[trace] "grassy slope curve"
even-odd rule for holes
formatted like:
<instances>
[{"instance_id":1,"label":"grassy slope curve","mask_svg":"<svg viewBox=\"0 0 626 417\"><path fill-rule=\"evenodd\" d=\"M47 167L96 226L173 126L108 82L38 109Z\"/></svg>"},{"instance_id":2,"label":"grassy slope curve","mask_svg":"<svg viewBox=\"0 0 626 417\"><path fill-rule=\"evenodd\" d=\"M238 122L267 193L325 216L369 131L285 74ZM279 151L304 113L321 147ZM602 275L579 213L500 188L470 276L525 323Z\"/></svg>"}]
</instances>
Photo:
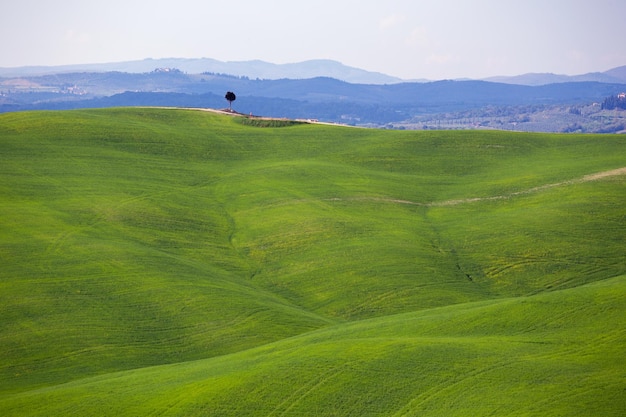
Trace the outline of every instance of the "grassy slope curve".
<instances>
[{"instance_id":1,"label":"grassy slope curve","mask_svg":"<svg viewBox=\"0 0 626 417\"><path fill-rule=\"evenodd\" d=\"M141 109L110 109L67 112L19 113L0 115L0 287L1 314L0 409L7 415L93 414L250 415L300 415L312 412L330 415L438 415L476 408L478 416L491 413L559 415L559 410L612 414L620 409L618 381L625 373L617 358L624 345L623 295L626 251L623 204L626 189L622 175L586 182L567 181L626 166L624 136L533 135L496 132L394 132L305 125L274 128L243 126L227 117L192 111Z\"/></svg>"},{"instance_id":2,"label":"grassy slope curve","mask_svg":"<svg viewBox=\"0 0 626 417\"><path fill-rule=\"evenodd\" d=\"M531 415L554 416L621 415L624 409L623 388L624 371L623 360L626 275L581 287L533 296L465 304L362 321L328 328L247 351L211 359L117 373L23 393L9 397L1 404L6 413L26 415L211 415L229 416L248 415L270 416L279 415L422 416Z\"/></svg>"}]
</instances>

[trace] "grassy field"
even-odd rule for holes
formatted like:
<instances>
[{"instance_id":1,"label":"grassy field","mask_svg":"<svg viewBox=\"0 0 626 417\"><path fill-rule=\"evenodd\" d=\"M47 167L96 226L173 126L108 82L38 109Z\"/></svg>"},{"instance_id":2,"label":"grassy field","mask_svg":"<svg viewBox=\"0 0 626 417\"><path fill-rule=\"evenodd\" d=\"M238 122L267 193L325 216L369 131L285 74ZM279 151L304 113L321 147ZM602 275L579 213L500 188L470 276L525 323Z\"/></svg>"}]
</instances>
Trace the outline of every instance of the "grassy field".
<instances>
[{"instance_id":1,"label":"grassy field","mask_svg":"<svg viewBox=\"0 0 626 417\"><path fill-rule=\"evenodd\" d=\"M97 415L287 416L320 415L360 416L623 415L626 411L626 317L626 179L620 172L597 179L584 176L626 167L626 136L529 134L490 131L402 132L291 123L257 123L197 110L127 109L0 114L0 410L2 416Z\"/></svg>"}]
</instances>

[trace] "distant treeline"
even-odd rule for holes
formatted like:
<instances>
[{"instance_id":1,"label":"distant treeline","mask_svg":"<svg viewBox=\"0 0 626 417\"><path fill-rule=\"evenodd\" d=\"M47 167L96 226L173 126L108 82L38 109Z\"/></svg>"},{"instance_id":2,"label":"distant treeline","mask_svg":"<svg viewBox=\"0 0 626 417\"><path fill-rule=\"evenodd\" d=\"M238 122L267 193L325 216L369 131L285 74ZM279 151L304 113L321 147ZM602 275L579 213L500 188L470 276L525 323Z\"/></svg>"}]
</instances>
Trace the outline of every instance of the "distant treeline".
<instances>
[{"instance_id":1,"label":"distant treeline","mask_svg":"<svg viewBox=\"0 0 626 417\"><path fill-rule=\"evenodd\" d=\"M626 109L626 93L622 93L615 96L608 97L603 101L602 106L602 110L612 110L617 108L620 109Z\"/></svg>"}]
</instances>

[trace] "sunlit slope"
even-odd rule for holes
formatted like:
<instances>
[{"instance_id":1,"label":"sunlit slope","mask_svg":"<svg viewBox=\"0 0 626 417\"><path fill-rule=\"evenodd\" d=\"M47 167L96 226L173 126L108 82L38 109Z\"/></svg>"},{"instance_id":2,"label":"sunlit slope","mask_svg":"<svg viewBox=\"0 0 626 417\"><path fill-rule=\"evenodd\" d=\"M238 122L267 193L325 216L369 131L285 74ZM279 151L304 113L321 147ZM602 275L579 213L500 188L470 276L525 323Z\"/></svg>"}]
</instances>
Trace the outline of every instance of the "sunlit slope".
<instances>
[{"instance_id":1,"label":"sunlit slope","mask_svg":"<svg viewBox=\"0 0 626 417\"><path fill-rule=\"evenodd\" d=\"M624 227L621 201L626 197L623 174L607 178L600 183L568 183L588 174L626 166L625 138L613 136L575 136L510 134L499 132L444 132L422 133L373 131L315 127L310 132L303 126L300 131L286 131L290 139L275 150L279 155L296 148L289 158L282 156L276 161L251 162L244 168L224 178L217 188L236 226L231 242L252 263L254 282L299 304L330 317L353 319L500 296L525 294L552 288L572 279L569 285L624 273ZM546 267L523 276L502 274L497 270L517 265L520 258L542 259ZM569 234L585 238L564 246L559 241ZM557 264L568 277L549 275L553 264ZM547 258L546 246L556 246ZM586 276L591 269L600 273ZM548 202L545 213L541 205Z\"/></svg>"},{"instance_id":2,"label":"sunlit slope","mask_svg":"<svg viewBox=\"0 0 626 417\"><path fill-rule=\"evenodd\" d=\"M519 416L620 416L625 408L623 386L626 373L623 363L623 348L625 343L626 275L575 288L538 295L458 305L335 326L247 351L212 359L117 373L23 393L0 400L0 410L9 415L37 416L54 415L124 415L289 416L312 415L379 416L473 416L496 415Z\"/></svg>"},{"instance_id":3,"label":"sunlit slope","mask_svg":"<svg viewBox=\"0 0 626 417\"><path fill-rule=\"evenodd\" d=\"M231 138L219 140L220 125L230 125L229 119L209 118L215 127L194 113L144 112L121 112L18 114L4 116L0 124L2 130L1 223L2 249L1 253L2 365L2 390L27 384L56 382L83 375L218 355L254 346L326 325L328 321L250 283L248 261L231 246L232 222L211 186L224 172L223 163L205 159L205 154L225 143L229 149Z\"/></svg>"},{"instance_id":4,"label":"sunlit slope","mask_svg":"<svg viewBox=\"0 0 626 417\"><path fill-rule=\"evenodd\" d=\"M622 174L580 183L586 175L626 167L626 137L611 135L536 135L495 132L398 132L315 125L263 128L243 125L233 118L196 111L156 109L111 109L62 112L0 114L0 391L7 395L116 371L220 357L320 329L361 320L472 302L489 301L572 288L624 274L626 183ZM595 315L599 328L608 324L603 315Z\"/></svg>"}]
</instances>

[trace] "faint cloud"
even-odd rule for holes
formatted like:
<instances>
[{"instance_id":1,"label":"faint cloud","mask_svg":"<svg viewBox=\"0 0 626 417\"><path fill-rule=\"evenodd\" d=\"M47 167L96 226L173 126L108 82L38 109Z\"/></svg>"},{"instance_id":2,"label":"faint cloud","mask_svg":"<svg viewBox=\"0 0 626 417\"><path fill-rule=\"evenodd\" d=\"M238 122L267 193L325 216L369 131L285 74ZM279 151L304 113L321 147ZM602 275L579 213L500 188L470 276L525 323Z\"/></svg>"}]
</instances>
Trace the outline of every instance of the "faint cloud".
<instances>
[{"instance_id":1,"label":"faint cloud","mask_svg":"<svg viewBox=\"0 0 626 417\"><path fill-rule=\"evenodd\" d=\"M436 64L438 65L447 64L455 60L454 56L450 54L431 54L427 59L427 63L430 64Z\"/></svg>"},{"instance_id":2,"label":"faint cloud","mask_svg":"<svg viewBox=\"0 0 626 417\"><path fill-rule=\"evenodd\" d=\"M395 14L391 15L384 18L379 21L379 29L383 30L383 31L391 29L403 23L406 19L405 15Z\"/></svg>"},{"instance_id":3,"label":"faint cloud","mask_svg":"<svg viewBox=\"0 0 626 417\"><path fill-rule=\"evenodd\" d=\"M586 58L585 53L579 50L570 50L568 54L569 61L573 61L577 63L579 62L583 62Z\"/></svg>"},{"instance_id":4,"label":"faint cloud","mask_svg":"<svg viewBox=\"0 0 626 417\"><path fill-rule=\"evenodd\" d=\"M411 46L425 46L430 45L431 41L427 31L425 27L415 27L411 32L405 39L406 45Z\"/></svg>"},{"instance_id":5,"label":"faint cloud","mask_svg":"<svg viewBox=\"0 0 626 417\"><path fill-rule=\"evenodd\" d=\"M87 44L91 42L91 37L88 33L80 32L70 29L65 32L64 36L64 40L71 43L83 45Z\"/></svg>"},{"instance_id":6,"label":"faint cloud","mask_svg":"<svg viewBox=\"0 0 626 417\"><path fill-rule=\"evenodd\" d=\"M507 65L515 61L512 57L507 54L502 54L497 56L489 56L484 60L484 64L483 66L486 71L491 73L494 75L509 75ZM501 72L504 71L504 73Z\"/></svg>"}]
</instances>

